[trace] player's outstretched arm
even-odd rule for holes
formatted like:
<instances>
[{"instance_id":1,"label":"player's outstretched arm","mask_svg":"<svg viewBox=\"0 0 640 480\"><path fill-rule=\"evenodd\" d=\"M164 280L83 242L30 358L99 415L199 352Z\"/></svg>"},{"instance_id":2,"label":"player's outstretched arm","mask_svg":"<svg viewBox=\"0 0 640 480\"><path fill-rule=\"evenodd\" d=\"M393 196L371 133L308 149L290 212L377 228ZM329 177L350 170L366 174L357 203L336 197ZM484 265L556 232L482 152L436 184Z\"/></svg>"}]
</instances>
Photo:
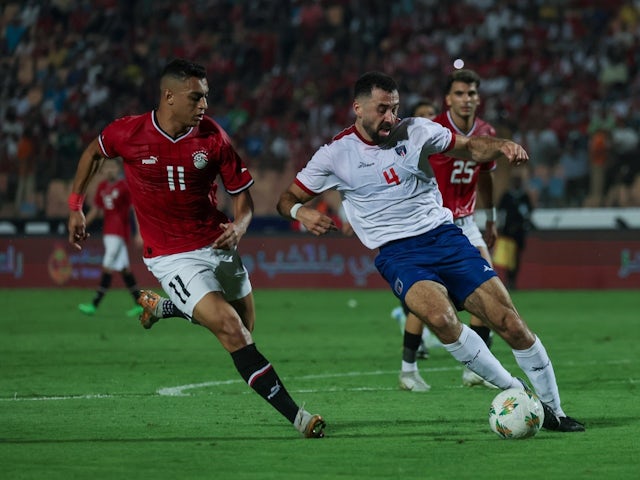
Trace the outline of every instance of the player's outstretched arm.
<instances>
[{"instance_id":1,"label":"player's outstretched arm","mask_svg":"<svg viewBox=\"0 0 640 480\"><path fill-rule=\"evenodd\" d=\"M446 153L454 157L459 157L475 161L479 163L484 163L504 157L513 165L520 165L528 161L528 154L522 146L510 140L488 136L477 136L467 137L463 135L456 135L454 147Z\"/></svg>"},{"instance_id":2,"label":"player's outstretched arm","mask_svg":"<svg viewBox=\"0 0 640 480\"><path fill-rule=\"evenodd\" d=\"M293 182L286 191L282 193L278 202L277 207L278 212L284 217L300 221L308 231L318 236L333 230L337 230L337 227L331 218L324 214L313 208L304 206L305 203L315 197L302 189Z\"/></svg>"},{"instance_id":3,"label":"player's outstretched arm","mask_svg":"<svg viewBox=\"0 0 640 480\"><path fill-rule=\"evenodd\" d=\"M68 223L68 240L71 245L78 250L82 249L81 242L87 239L89 235L86 230L87 225L85 216L82 210L85 195L88 185L100 168L104 159L99 146L97 137L86 147L79 160L70 195L68 201L70 212Z\"/></svg>"}]
</instances>

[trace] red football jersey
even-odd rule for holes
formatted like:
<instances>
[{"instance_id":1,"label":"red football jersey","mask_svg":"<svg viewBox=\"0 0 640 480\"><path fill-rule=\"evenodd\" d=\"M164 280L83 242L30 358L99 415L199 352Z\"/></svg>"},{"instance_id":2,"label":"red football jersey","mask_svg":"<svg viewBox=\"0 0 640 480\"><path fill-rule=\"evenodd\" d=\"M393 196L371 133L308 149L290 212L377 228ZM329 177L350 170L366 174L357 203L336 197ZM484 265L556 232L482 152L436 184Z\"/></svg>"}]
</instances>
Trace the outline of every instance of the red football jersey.
<instances>
[{"instance_id":1,"label":"red football jersey","mask_svg":"<svg viewBox=\"0 0 640 480\"><path fill-rule=\"evenodd\" d=\"M103 210L103 234L107 234L118 235L128 241L130 235L131 225L130 221L131 199L130 193L126 182L123 178L112 183L107 180L102 181L97 188L94 199L94 205Z\"/></svg>"},{"instance_id":2,"label":"red football jersey","mask_svg":"<svg viewBox=\"0 0 640 480\"><path fill-rule=\"evenodd\" d=\"M496 169L496 161L479 164L474 161L454 158L444 154L433 154L428 158L435 175L438 186L443 198L443 205L451 210L455 219L467 216L474 213L476 201L476 188L480 170L489 171ZM449 129L455 134L469 136L479 136L483 135L496 136L495 130L490 124L476 117L472 129L467 133L461 132L452 121L449 111L445 111L434 118L434 121Z\"/></svg>"},{"instance_id":3,"label":"red football jersey","mask_svg":"<svg viewBox=\"0 0 640 480\"><path fill-rule=\"evenodd\" d=\"M151 257L184 252L208 246L223 232L219 225L229 221L226 215L217 209L211 195L215 190L215 178L220 175L222 183L229 194L237 194L253 185L253 180L244 163L234 149L226 132L211 118L205 116L198 126L193 127L180 137L173 138L163 131L157 122L154 110L142 115L125 117L115 120L101 132L99 139L101 151L107 158L123 157L124 169L144 244L144 257Z\"/></svg>"}]
</instances>

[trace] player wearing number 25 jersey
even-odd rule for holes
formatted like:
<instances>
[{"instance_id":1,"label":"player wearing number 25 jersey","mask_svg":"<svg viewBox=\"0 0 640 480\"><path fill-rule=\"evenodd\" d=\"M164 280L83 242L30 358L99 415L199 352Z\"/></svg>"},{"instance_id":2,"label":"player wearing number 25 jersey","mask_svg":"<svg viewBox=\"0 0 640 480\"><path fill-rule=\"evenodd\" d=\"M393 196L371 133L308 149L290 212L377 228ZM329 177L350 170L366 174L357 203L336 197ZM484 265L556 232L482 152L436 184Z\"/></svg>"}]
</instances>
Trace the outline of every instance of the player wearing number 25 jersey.
<instances>
[{"instance_id":1,"label":"player wearing number 25 jersey","mask_svg":"<svg viewBox=\"0 0 640 480\"><path fill-rule=\"evenodd\" d=\"M457 159L442 153L438 153L430 156L429 161L434 172L443 200L443 205L451 210L455 219L461 218L474 214L476 201L476 188L480 172L488 172L496 169L496 162L478 163L471 160ZM437 116L432 120L448 129L455 134L470 136L481 135L496 136L495 129L488 123L476 117L471 131L463 132L458 129L453 122L450 111L445 111Z\"/></svg>"},{"instance_id":2,"label":"player wearing number 25 jersey","mask_svg":"<svg viewBox=\"0 0 640 480\"><path fill-rule=\"evenodd\" d=\"M233 148L228 136L214 120L205 116L198 125L192 127L179 137L173 138L163 131L158 124L155 110L138 116L125 117L114 121L103 130L99 138L100 149L106 158L121 156L124 160L124 167L144 242L144 257L151 257L182 252L210 245L222 232L220 225L229 221L225 214L215 208L215 201L211 193L215 179L219 175L226 190L231 194L236 194L248 188L254 183L248 170ZM175 222L175 218L181 218L181 223Z\"/></svg>"}]
</instances>

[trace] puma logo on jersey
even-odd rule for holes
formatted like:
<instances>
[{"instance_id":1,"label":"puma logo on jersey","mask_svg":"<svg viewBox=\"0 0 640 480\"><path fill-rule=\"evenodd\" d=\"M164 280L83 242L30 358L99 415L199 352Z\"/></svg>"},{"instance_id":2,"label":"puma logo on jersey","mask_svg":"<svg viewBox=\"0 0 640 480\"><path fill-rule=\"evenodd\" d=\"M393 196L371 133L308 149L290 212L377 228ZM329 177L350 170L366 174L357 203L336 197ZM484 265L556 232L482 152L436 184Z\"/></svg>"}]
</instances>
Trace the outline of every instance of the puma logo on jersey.
<instances>
[{"instance_id":1,"label":"puma logo on jersey","mask_svg":"<svg viewBox=\"0 0 640 480\"><path fill-rule=\"evenodd\" d=\"M145 165L151 164L155 164L158 162L158 158L155 156L150 156L150 157L146 159L142 159L142 164Z\"/></svg>"},{"instance_id":2,"label":"puma logo on jersey","mask_svg":"<svg viewBox=\"0 0 640 480\"><path fill-rule=\"evenodd\" d=\"M493 268L489 267L491 266L485 265L484 266L483 272L492 271L493 271Z\"/></svg>"}]
</instances>

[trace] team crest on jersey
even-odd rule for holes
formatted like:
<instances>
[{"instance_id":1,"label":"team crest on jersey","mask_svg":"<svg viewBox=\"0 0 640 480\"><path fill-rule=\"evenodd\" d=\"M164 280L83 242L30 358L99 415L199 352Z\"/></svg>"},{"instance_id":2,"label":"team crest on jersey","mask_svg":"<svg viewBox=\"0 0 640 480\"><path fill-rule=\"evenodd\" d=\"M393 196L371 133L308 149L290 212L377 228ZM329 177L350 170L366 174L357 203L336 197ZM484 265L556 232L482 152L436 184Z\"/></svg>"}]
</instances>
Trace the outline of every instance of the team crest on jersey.
<instances>
[{"instance_id":1,"label":"team crest on jersey","mask_svg":"<svg viewBox=\"0 0 640 480\"><path fill-rule=\"evenodd\" d=\"M399 156L403 157L406 155L407 151L405 146L404 145L400 145L402 146L395 147L395 151Z\"/></svg>"},{"instance_id":2,"label":"team crest on jersey","mask_svg":"<svg viewBox=\"0 0 640 480\"><path fill-rule=\"evenodd\" d=\"M198 169L202 169L206 167L208 163L208 158L205 151L197 151L192 154L194 166Z\"/></svg>"}]
</instances>

